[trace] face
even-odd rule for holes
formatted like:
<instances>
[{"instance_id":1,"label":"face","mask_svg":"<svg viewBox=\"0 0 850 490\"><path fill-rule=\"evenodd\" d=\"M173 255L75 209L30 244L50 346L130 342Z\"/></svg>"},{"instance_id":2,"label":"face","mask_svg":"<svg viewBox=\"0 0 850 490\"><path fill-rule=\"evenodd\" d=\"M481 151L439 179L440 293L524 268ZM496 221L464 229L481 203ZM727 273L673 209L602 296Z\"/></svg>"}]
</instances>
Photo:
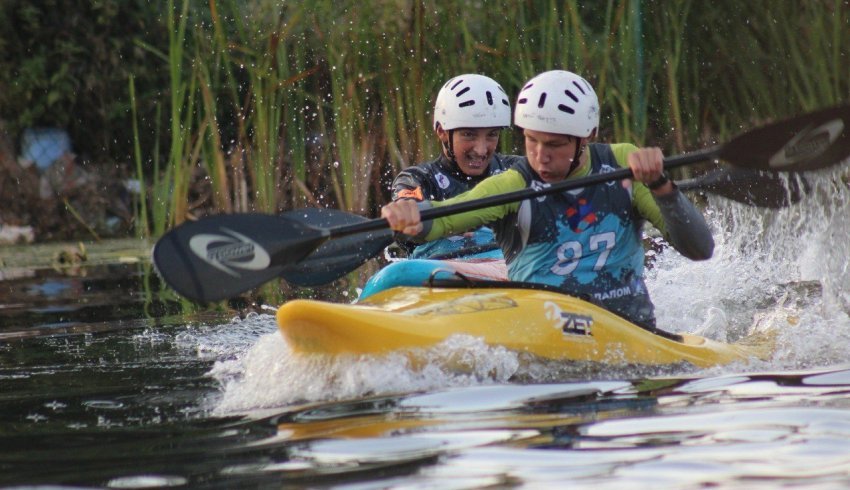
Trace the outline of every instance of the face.
<instances>
[{"instance_id":1,"label":"face","mask_svg":"<svg viewBox=\"0 0 850 490\"><path fill-rule=\"evenodd\" d=\"M490 161L494 154L498 145L501 128L459 128L452 131L453 143L452 147L459 167L464 174L471 176L477 176L482 174L486 171ZM438 127L438 136L444 143L448 142L449 133Z\"/></svg>"},{"instance_id":2,"label":"face","mask_svg":"<svg viewBox=\"0 0 850 490\"><path fill-rule=\"evenodd\" d=\"M577 144L581 144L581 139L572 136L524 129L525 143L525 152L531 166L545 183L554 183L564 180L567 176L575 154Z\"/></svg>"}]
</instances>

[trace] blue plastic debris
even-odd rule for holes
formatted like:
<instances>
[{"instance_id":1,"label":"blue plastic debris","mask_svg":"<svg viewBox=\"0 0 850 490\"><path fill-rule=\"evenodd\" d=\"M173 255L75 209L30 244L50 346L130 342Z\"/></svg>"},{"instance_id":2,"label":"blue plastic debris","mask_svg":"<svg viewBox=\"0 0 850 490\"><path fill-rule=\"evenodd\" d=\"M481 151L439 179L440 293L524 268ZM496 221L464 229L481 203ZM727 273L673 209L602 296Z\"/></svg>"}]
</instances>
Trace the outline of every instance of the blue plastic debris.
<instances>
[{"instance_id":1,"label":"blue plastic debris","mask_svg":"<svg viewBox=\"0 0 850 490\"><path fill-rule=\"evenodd\" d=\"M29 128L24 131L22 137L22 155L23 159L34 162L39 170L43 170L50 166L53 162L64 154L72 152L70 138L66 131L56 128Z\"/></svg>"}]
</instances>

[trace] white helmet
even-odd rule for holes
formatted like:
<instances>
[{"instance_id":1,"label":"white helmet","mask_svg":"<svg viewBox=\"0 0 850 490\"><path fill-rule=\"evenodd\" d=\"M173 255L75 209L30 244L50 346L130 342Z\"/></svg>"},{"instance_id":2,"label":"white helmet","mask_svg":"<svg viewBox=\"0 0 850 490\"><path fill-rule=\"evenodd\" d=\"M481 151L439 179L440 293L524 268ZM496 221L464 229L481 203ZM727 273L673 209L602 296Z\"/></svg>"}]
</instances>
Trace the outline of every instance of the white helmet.
<instances>
[{"instance_id":1,"label":"white helmet","mask_svg":"<svg viewBox=\"0 0 850 490\"><path fill-rule=\"evenodd\" d=\"M508 96L502 87L494 80L486 76L475 74L465 74L450 79L440 90L437 96L434 111L434 129L438 124L447 131L459 128L509 127L511 119L511 110Z\"/></svg>"},{"instance_id":2,"label":"white helmet","mask_svg":"<svg viewBox=\"0 0 850 490\"><path fill-rule=\"evenodd\" d=\"M519 93L514 118L515 125L530 130L569 135L584 138L590 136L599 125L599 105L597 96L591 85L583 78L571 72L560 70L555 70L542 73L528 81Z\"/></svg>"}]
</instances>

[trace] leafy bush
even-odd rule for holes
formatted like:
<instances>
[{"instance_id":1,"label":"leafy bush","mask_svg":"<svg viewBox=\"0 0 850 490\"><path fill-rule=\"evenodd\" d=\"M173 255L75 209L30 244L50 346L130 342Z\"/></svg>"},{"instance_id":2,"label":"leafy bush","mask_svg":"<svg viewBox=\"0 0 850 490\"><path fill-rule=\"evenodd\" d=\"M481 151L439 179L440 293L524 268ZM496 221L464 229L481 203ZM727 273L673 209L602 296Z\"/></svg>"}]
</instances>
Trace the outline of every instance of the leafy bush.
<instances>
[{"instance_id":1,"label":"leafy bush","mask_svg":"<svg viewBox=\"0 0 850 490\"><path fill-rule=\"evenodd\" d=\"M76 153L89 155L98 160L130 160L132 137L129 125L129 103L127 95L127 81L132 72L140 86L153 91L168 84L163 81L162 62L152 62L153 55L136 45L136 39L167 39L167 27L159 17L160 13L147 0L44 0L37 2L26 0L3 0L0 5L0 119L6 120L17 145L22 130L28 127L49 126L62 127L70 133ZM154 108L141 106L141 117L150 117ZM150 96L151 92L139 94L141 101Z\"/></svg>"}]
</instances>

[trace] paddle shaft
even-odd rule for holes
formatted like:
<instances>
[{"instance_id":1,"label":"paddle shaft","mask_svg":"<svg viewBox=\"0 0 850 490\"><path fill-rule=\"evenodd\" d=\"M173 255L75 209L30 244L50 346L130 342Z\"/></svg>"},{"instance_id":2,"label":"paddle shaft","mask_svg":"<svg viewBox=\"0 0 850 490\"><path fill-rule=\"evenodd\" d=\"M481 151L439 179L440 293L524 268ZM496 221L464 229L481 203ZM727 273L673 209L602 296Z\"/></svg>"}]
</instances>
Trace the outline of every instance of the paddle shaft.
<instances>
[{"instance_id":1,"label":"paddle shaft","mask_svg":"<svg viewBox=\"0 0 850 490\"><path fill-rule=\"evenodd\" d=\"M621 168L607 173L595 174L580 178L558 182L546 187L537 189L527 188L516 191L482 198L450 205L422 210L420 216L423 221L486 208L537 197L581 188L602 183L627 179L634 176L630 168ZM722 146L714 146L705 149L664 159L664 169L667 170L710 160L716 158L720 153ZM363 222L327 229L329 239L337 238L353 234L384 229L390 225L384 217Z\"/></svg>"}]
</instances>

